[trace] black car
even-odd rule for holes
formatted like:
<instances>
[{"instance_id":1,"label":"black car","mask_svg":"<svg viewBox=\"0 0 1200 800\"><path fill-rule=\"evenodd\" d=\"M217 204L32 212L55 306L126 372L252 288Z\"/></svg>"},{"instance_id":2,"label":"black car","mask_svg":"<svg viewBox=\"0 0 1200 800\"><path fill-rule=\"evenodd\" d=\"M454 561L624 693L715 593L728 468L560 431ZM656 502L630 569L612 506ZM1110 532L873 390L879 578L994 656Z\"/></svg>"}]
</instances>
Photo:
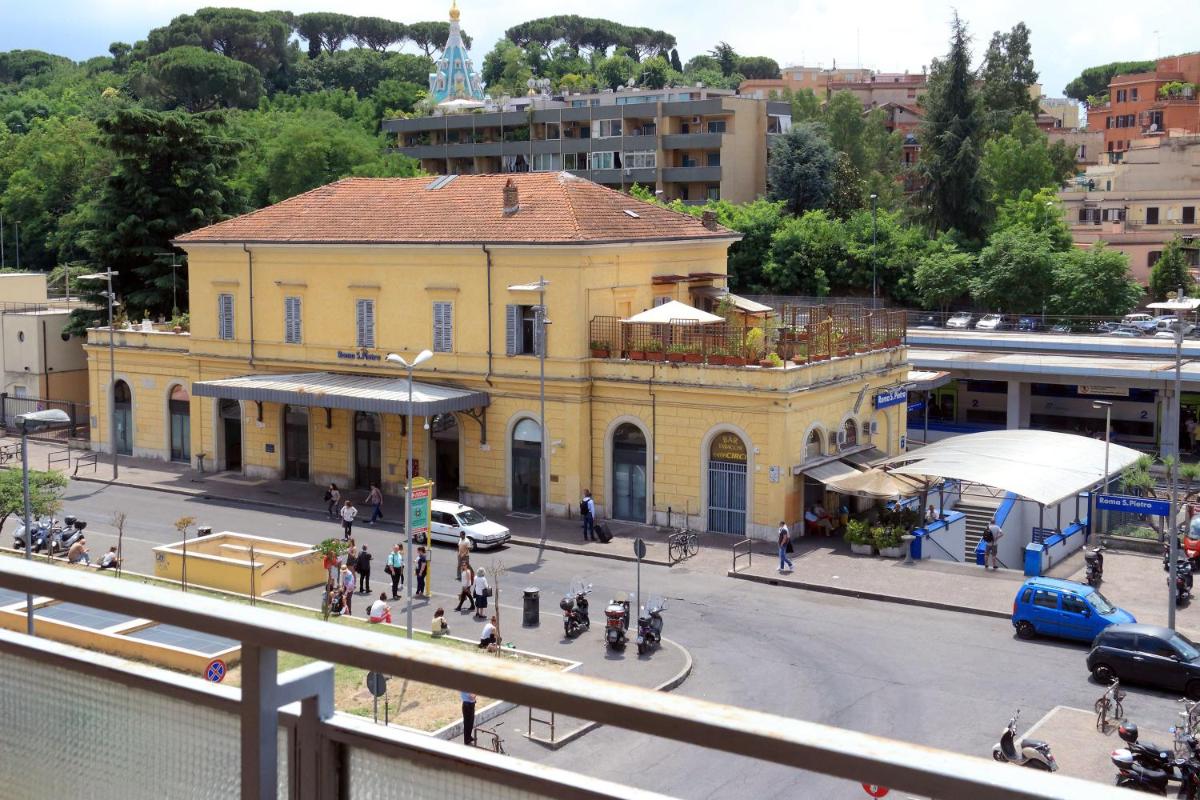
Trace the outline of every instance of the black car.
<instances>
[{"instance_id":1,"label":"black car","mask_svg":"<svg viewBox=\"0 0 1200 800\"><path fill-rule=\"evenodd\" d=\"M1099 683L1107 685L1116 677L1124 683L1139 683L1185 694L1189 699L1200 700L1200 649L1185 637L1170 629L1146 624L1119 624L1107 627L1096 637L1087 658L1087 666Z\"/></svg>"},{"instance_id":2,"label":"black car","mask_svg":"<svg viewBox=\"0 0 1200 800\"><path fill-rule=\"evenodd\" d=\"M1039 318L1026 316L1020 317L1017 326L1017 331L1032 332L1039 332L1043 330L1044 326Z\"/></svg>"}]
</instances>

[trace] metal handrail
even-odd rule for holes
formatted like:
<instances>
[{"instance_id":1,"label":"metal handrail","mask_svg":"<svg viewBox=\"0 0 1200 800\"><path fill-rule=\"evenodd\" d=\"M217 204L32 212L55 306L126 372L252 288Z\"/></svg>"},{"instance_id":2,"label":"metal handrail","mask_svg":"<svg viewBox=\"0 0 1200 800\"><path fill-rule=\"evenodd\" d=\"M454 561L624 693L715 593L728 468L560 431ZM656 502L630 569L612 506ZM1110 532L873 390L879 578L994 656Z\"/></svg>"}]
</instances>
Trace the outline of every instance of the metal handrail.
<instances>
[{"instance_id":1,"label":"metal handrail","mask_svg":"<svg viewBox=\"0 0 1200 800\"><path fill-rule=\"evenodd\" d=\"M752 539L747 538L734 543L731 548L733 561L732 570L736 574L738 559L743 556L747 557L747 567L752 568ZM746 552L741 554L738 551L741 546L745 546Z\"/></svg>"},{"instance_id":2,"label":"metal handrail","mask_svg":"<svg viewBox=\"0 0 1200 800\"><path fill-rule=\"evenodd\" d=\"M1008 767L985 759L943 751L908 742L568 673L558 674L549 682L543 668L502 659L474 659L448 648L369 631L347 635L346 628L259 607L232 606L224 601L148 585L141 585L36 562L0 558L0 588L65 600L231 638L243 642L243 670L253 677L274 663L273 651L283 651L407 679L459 689L732 754L750 756L768 762L932 796L970 796L976 800L1048 799L1070 797L1119 800L1126 795L1118 789L1077 779ZM260 707L262 692L253 681L242 689L243 719L262 719ZM248 758L258 763L260 741L243 737L243 775ZM262 735L275 736L273 726Z\"/></svg>"}]
</instances>

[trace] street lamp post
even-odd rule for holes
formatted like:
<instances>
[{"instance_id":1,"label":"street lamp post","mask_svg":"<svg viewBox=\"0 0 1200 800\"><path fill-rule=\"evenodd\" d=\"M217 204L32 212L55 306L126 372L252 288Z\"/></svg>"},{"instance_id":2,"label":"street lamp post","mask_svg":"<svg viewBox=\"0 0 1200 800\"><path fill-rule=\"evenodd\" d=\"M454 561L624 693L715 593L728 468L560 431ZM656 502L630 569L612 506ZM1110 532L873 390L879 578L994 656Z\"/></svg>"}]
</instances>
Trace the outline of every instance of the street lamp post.
<instances>
[{"instance_id":1,"label":"street lamp post","mask_svg":"<svg viewBox=\"0 0 1200 800\"><path fill-rule=\"evenodd\" d=\"M1179 431L1183 329L1183 315L1200 307L1200 299L1187 298L1181 286L1178 292L1170 292L1166 301L1148 304L1148 308L1166 310L1175 314L1175 373L1172 405L1174 410L1172 429L1169 433L1171 446L1168 454L1171 458L1168 468L1170 498L1169 513L1166 527L1169 544L1169 555L1168 628L1175 629L1176 591L1176 562L1178 550L1178 539L1176 527L1176 510L1178 506L1177 489L1177 480L1180 455Z\"/></svg>"},{"instance_id":2,"label":"street lamp post","mask_svg":"<svg viewBox=\"0 0 1200 800\"><path fill-rule=\"evenodd\" d=\"M548 437L545 408L546 397L545 384L546 326L552 323L546 316L545 291L549 283L542 275L537 282L507 287L511 291L538 292L538 304L535 308L534 329L534 343L539 359L539 396L540 455L539 478L539 533L541 540L545 539L549 462Z\"/></svg>"},{"instance_id":3,"label":"street lamp post","mask_svg":"<svg viewBox=\"0 0 1200 800\"><path fill-rule=\"evenodd\" d=\"M168 256L171 258L172 278L172 317L179 317L179 309L177 303L177 269L183 265L178 262L178 254L173 252L162 252L155 255L159 257L164 257Z\"/></svg>"},{"instance_id":4,"label":"street lamp post","mask_svg":"<svg viewBox=\"0 0 1200 800\"><path fill-rule=\"evenodd\" d=\"M70 424L70 417L60 409L50 409L16 416L16 425L21 435L24 534L25 542L25 559L31 561L32 551L31 506L29 482L28 449L28 434L48 429L52 427ZM31 593L26 594L27 635L34 636L33 596ZM46 546L50 549L51 545L48 541Z\"/></svg>"},{"instance_id":5,"label":"street lamp post","mask_svg":"<svg viewBox=\"0 0 1200 800\"><path fill-rule=\"evenodd\" d=\"M873 310L877 305L877 258L876 254L877 234L877 203L878 195L873 193L870 196L872 211L872 289Z\"/></svg>"},{"instance_id":6,"label":"street lamp post","mask_svg":"<svg viewBox=\"0 0 1200 800\"><path fill-rule=\"evenodd\" d=\"M386 357L387 361L399 364L407 370L408 386L407 421L406 437L407 441L407 458L405 498L405 533L408 540L407 555L405 559L405 575L407 608L406 613L406 637L412 639L413 585L413 565L414 561L412 533L410 529L413 469L413 371L415 367L432 357L433 353L427 349L422 351L410 362L398 354L390 352Z\"/></svg>"},{"instance_id":7,"label":"street lamp post","mask_svg":"<svg viewBox=\"0 0 1200 800\"><path fill-rule=\"evenodd\" d=\"M1092 404L1093 408L1098 410L1102 408L1105 410L1105 453L1104 466L1103 493L1107 494L1109 490L1109 459L1111 432L1111 401L1095 400ZM1095 517L1094 512L1089 515L1089 524L1095 531ZM1107 522L1107 511L1103 517ZM1096 504L1093 503L1093 510Z\"/></svg>"},{"instance_id":8,"label":"street lamp post","mask_svg":"<svg viewBox=\"0 0 1200 800\"><path fill-rule=\"evenodd\" d=\"M110 417L109 426L109 434L112 465L112 478L115 482L118 477L118 457L116 437L115 378L115 336L113 318L113 307L116 301L113 292L112 278L120 273L109 268L104 272L80 276L78 280L99 280L103 279L107 281L107 289L106 294L108 310L110 381L107 394L108 396Z\"/></svg>"}]
</instances>

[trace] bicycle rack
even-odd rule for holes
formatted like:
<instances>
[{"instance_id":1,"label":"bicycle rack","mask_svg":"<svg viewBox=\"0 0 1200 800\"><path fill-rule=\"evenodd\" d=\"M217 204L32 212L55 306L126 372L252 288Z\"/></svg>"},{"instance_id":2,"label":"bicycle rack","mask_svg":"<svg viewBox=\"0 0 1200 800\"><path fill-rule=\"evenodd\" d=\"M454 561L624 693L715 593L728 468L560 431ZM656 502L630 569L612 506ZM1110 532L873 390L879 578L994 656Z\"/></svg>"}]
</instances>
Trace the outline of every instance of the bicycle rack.
<instances>
[{"instance_id":1,"label":"bicycle rack","mask_svg":"<svg viewBox=\"0 0 1200 800\"><path fill-rule=\"evenodd\" d=\"M671 565L681 562L693 555L687 552L687 543L693 540L696 544L696 553L699 549L698 540L696 533L691 531L684 530L668 535L668 560ZM675 555L682 552L682 555Z\"/></svg>"},{"instance_id":2,"label":"bicycle rack","mask_svg":"<svg viewBox=\"0 0 1200 800\"><path fill-rule=\"evenodd\" d=\"M533 723L548 725L550 732L549 740L552 744L555 740L555 713L551 710L549 719L534 717L534 710L531 706L528 710L527 731L530 737L535 738L533 732Z\"/></svg>"},{"instance_id":3,"label":"bicycle rack","mask_svg":"<svg viewBox=\"0 0 1200 800\"><path fill-rule=\"evenodd\" d=\"M752 539L747 538L732 544L732 556L733 560L732 567L732 571L736 573L738 569L738 559L742 557L747 557L747 568L752 567ZM745 552L739 552L739 548L745 548Z\"/></svg>"},{"instance_id":4,"label":"bicycle rack","mask_svg":"<svg viewBox=\"0 0 1200 800\"><path fill-rule=\"evenodd\" d=\"M64 448L60 448L49 451L47 458L47 471L53 469L53 464L65 462L67 470L69 469L72 455L72 449L68 446Z\"/></svg>"}]
</instances>

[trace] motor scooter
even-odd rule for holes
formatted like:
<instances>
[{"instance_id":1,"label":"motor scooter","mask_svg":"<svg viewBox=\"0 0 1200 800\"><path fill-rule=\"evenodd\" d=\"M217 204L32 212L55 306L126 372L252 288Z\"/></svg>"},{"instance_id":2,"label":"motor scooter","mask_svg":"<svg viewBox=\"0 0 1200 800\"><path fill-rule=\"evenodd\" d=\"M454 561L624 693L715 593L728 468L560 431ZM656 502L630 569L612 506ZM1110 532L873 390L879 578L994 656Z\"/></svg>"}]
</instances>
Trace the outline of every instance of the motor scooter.
<instances>
[{"instance_id":1,"label":"motor scooter","mask_svg":"<svg viewBox=\"0 0 1200 800\"><path fill-rule=\"evenodd\" d=\"M591 627L588 610L589 606L587 596L591 590L591 584L585 585L580 581L573 581L567 593L560 601L560 606L564 614L564 633L569 638L574 638Z\"/></svg>"},{"instance_id":2,"label":"motor scooter","mask_svg":"<svg viewBox=\"0 0 1200 800\"><path fill-rule=\"evenodd\" d=\"M1177 607L1183 605L1190 601L1192 594L1193 581L1194 579L1190 560L1181 557L1177 559L1175 581L1175 598Z\"/></svg>"},{"instance_id":3,"label":"motor scooter","mask_svg":"<svg viewBox=\"0 0 1200 800\"><path fill-rule=\"evenodd\" d=\"M1130 747L1114 750L1110 755L1112 762L1117 769L1116 785L1141 791L1166 795L1169 782L1175 781L1180 784L1177 797L1194 800L1200 790L1200 765L1197 741L1194 736L1186 735L1182 738L1190 754L1188 758L1178 758L1173 751L1163 749L1154 744L1137 742L1137 724L1129 723L1118 728L1121 736Z\"/></svg>"},{"instance_id":4,"label":"motor scooter","mask_svg":"<svg viewBox=\"0 0 1200 800\"><path fill-rule=\"evenodd\" d=\"M642 655L661 643L663 626L664 625L661 613L666 607L666 603L660 596L651 595L638 617L638 630L636 640L638 654Z\"/></svg>"},{"instance_id":5,"label":"motor scooter","mask_svg":"<svg viewBox=\"0 0 1200 800\"><path fill-rule=\"evenodd\" d=\"M1016 726L1019 715L1019 709L1002 732L1000 740L993 748L993 756L994 760L1047 771L1057 771L1058 766L1047 742L1040 740L1026 738L1018 739Z\"/></svg>"},{"instance_id":6,"label":"motor scooter","mask_svg":"<svg viewBox=\"0 0 1200 800\"><path fill-rule=\"evenodd\" d=\"M52 553L67 553L71 547L84 536L83 532L88 523L69 515L64 518L64 526L51 537L50 545Z\"/></svg>"},{"instance_id":7,"label":"motor scooter","mask_svg":"<svg viewBox=\"0 0 1200 800\"><path fill-rule=\"evenodd\" d=\"M51 540L61 529L56 519L52 517L36 517L31 520L30 527L32 531L31 540L31 550L36 553L50 546ZM14 549L25 550L25 527L22 523L13 534L14 540Z\"/></svg>"},{"instance_id":8,"label":"motor scooter","mask_svg":"<svg viewBox=\"0 0 1200 800\"><path fill-rule=\"evenodd\" d=\"M615 650L623 650L626 644L626 632L629 626L629 619L631 599L626 592L617 592L605 609L606 624L605 631L606 646Z\"/></svg>"},{"instance_id":9,"label":"motor scooter","mask_svg":"<svg viewBox=\"0 0 1200 800\"><path fill-rule=\"evenodd\" d=\"M1091 586L1097 587L1102 583L1103 567L1103 553L1105 549L1102 545L1091 550L1085 549L1086 582Z\"/></svg>"}]
</instances>

